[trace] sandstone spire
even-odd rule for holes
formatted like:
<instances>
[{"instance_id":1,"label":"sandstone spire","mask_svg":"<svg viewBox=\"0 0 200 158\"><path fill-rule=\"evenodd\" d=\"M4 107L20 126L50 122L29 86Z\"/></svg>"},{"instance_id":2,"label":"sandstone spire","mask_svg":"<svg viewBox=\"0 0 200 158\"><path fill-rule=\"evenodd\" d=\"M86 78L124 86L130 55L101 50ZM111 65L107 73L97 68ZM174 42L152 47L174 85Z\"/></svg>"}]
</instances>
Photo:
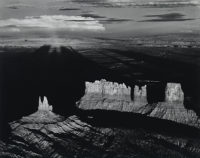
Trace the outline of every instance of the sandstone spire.
<instances>
[{"instance_id":1,"label":"sandstone spire","mask_svg":"<svg viewBox=\"0 0 200 158\"><path fill-rule=\"evenodd\" d=\"M52 105L49 105L48 101L46 96L45 95L43 101L41 101L41 97L39 97L39 102L38 111L52 111L53 109Z\"/></svg>"},{"instance_id":2,"label":"sandstone spire","mask_svg":"<svg viewBox=\"0 0 200 158\"><path fill-rule=\"evenodd\" d=\"M144 105L148 104L147 98L147 94L146 85L145 85L140 88L138 87L140 86L135 85L134 90L134 98L133 96L134 100L134 104L139 105Z\"/></svg>"},{"instance_id":3,"label":"sandstone spire","mask_svg":"<svg viewBox=\"0 0 200 158\"><path fill-rule=\"evenodd\" d=\"M37 123L53 123L64 120L64 117L63 117L52 112L53 108L51 104L50 106L47 99L48 98L44 96L44 98L40 97L39 96L39 101L38 110L34 113L30 115L22 117L22 122L26 123L29 122L34 123L32 122Z\"/></svg>"},{"instance_id":4,"label":"sandstone spire","mask_svg":"<svg viewBox=\"0 0 200 158\"><path fill-rule=\"evenodd\" d=\"M42 108L42 103L40 95L39 97L39 101L38 110Z\"/></svg>"}]
</instances>

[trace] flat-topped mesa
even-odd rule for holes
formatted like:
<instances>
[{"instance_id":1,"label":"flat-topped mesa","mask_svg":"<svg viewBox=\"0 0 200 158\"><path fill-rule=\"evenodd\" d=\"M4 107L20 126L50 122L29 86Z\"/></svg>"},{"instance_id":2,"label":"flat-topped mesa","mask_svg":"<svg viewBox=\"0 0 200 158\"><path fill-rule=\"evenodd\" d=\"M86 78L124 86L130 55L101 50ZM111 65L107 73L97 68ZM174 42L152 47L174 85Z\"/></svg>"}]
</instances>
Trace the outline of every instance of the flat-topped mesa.
<instances>
[{"instance_id":1,"label":"flat-topped mesa","mask_svg":"<svg viewBox=\"0 0 200 158\"><path fill-rule=\"evenodd\" d=\"M187 125L195 127L200 128L200 120L197 114L192 110L186 109L184 106L184 94L182 90L181 85L180 83L167 83L167 85L165 91L165 102L160 102L155 105L153 109L150 108L150 111L148 111L145 113L152 117L156 117L162 119L168 120Z\"/></svg>"},{"instance_id":2,"label":"flat-topped mesa","mask_svg":"<svg viewBox=\"0 0 200 158\"><path fill-rule=\"evenodd\" d=\"M49 105L48 101L46 96L45 95L43 101L41 101L41 97L39 97L39 102L38 111L53 111L53 106L51 105Z\"/></svg>"},{"instance_id":3,"label":"flat-topped mesa","mask_svg":"<svg viewBox=\"0 0 200 158\"><path fill-rule=\"evenodd\" d=\"M134 105L144 105L148 104L147 97L147 92L146 85L145 85L140 88L138 87L140 86L135 85L134 90L134 95L133 100L134 98L133 102L134 100Z\"/></svg>"},{"instance_id":4,"label":"flat-topped mesa","mask_svg":"<svg viewBox=\"0 0 200 158\"><path fill-rule=\"evenodd\" d=\"M132 103L131 96L131 88L123 83L124 84L119 84L115 82L109 82L104 79L103 79L99 81L95 81L94 83L90 82L86 82L85 85L86 87L84 96L81 99L76 105L80 108L83 109L100 109L109 110L126 111L130 111L133 101Z\"/></svg>"},{"instance_id":5,"label":"flat-topped mesa","mask_svg":"<svg viewBox=\"0 0 200 158\"><path fill-rule=\"evenodd\" d=\"M119 100L131 100L131 89L128 85L128 87L123 83L124 84L119 84L115 82L109 82L103 79L99 81L95 81L94 83L88 82L85 83L86 88L85 93L85 95L90 95L94 94L104 98L111 98Z\"/></svg>"},{"instance_id":6,"label":"flat-topped mesa","mask_svg":"<svg viewBox=\"0 0 200 158\"><path fill-rule=\"evenodd\" d=\"M165 102L170 103L183 104L184 102L184 94L182 90L181 85L180 83L167 83L167 85L165 91Z\"/></svg>"}]
</instances>

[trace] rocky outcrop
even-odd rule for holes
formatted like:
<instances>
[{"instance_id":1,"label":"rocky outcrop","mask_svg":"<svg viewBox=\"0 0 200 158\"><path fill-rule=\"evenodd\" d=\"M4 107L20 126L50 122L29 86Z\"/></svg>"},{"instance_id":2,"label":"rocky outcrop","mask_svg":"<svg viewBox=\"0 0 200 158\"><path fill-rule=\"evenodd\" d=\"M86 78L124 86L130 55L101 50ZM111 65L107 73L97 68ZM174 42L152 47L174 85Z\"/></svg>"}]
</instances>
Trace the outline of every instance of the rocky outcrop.
<instances>
[{"instance_id":1,"label":"rocky outcrop","mask_svg":"<svg viewBox=\"0 0 200 158\"><path fill-rule=\"evenodd\" d=\"M43 101L41 101L41 97L39 97L39 100L38 111L28 116L22 117L22 119L20 119L24 122L38 122L42 123L43 122L48 123L52 123L62 121L64 118L54 113L53 112L53 106L48 104L47 96L46 98L45 96Z\"/></svg>"},{"instance_id":2,"label":"rocky outcrop","mask_svg":"<svg viewBox=\"0 0 200 158\"><path fill-rule=\"evenodd\" d=\"M175 104L183 104L184 102L184 94L182 90L181 85L180 83L167 83L166 89L165 92L165 102Z\"/></svg>"},{"instance_id":3,"label":"rocky outcrop","mask_svg":"<svg viewBox=\"0 0 200 158\"><path fill-rule=\"evenodd\" d=\"M140 90L139 86L135 85L134 90L134 98L133 96L134 100L134 106L140 106L148 104L147 99L147 92L146 85L141 87L141 88Z\"/></svg>"},{"instance_id":4,"label":"rocky outcrop","mask_svg":"<svg viewBox=\"0 0 200 158\"><path fill-rule=\"evenodd\" d=\"M51 105L49 105L48 101L46 96L44 96L44 100L42 101L41 102L41 97L39 97L39 102L38 111L53 111L53 106Z\"/></svg>"},{"instance_id":5,"label":"rocky outcrop","mask_svg":"<svg viewBox=\"0 0 200 158\"><path fill-rule=\"evenodd\" d=\"M81 113L81 117L75 116L75 115L65 118L52 112L53 107L49 105L46 96L42 102L40 98L39 99L38 111L19 120L9 123L11 130L7 143L0 140L0 157L6 157L11 158L15 157L19 158L28 157L32 158L34 157L41 158L45 157L52 158L63 158L67 157L72 158L86 158L90 157L95 158L106 157L104 158L117 157L122 157L126 158L133 157L141 157L184 158L198 158L200 154L200 130L188 126L186 127L177 123L172 123L168 121L150 119L150 118L143 115L139 116L134 114L129 115L125 120L126 124L130 121L126 127L127 128L121 127L121 120L124 113L114 112L118 114L113 115L110 123L110 116L108 113L104 116L101 115L96 117L96 114L85 114ZM196 116L192 111L186 111L180 103L179 106L166 102L155 104L149 108L149 104L139 108L149 109L144 114L150 116L174 121L186 124L194 124L194 126L199 125L197 121ZM118 98L115 103L112 95L118 95L122 93L111 93L104 95L103 90L101 96L95 95L89 90L87 88L87 94L95 101L96 98L104 98L107 102L108 100L103 97L111 97L110 101L107 106L108 108L112 104L112 109L122 103L122 112L125 105L125 97ZM135 97L139 100L144 98L146 94L146 85L142 88L136 87L134 91L138 92ZM134 101L127 101L131 107L134 107ZM186 135L179 135L180 131L186 132ZM167 131L174 130L170 135ZM192 132L194 134L188 133L188 131ZM143 122L141 126L140 120ZM169 130L164 128L169 128Z\"/></svg>"},{"instance_id":6,"label":"rocky outcrop","mask_svg":"<svg viewBox=\"0 0 200 158\"><path fill-rule=\"evenodd\" d=\"M157 103L153 110L151 112L147 112L149 113L148 116L173 121L184 124L195 127L200 128L200 120L196 113L192 110L187 110L184 106L183 104L173 104L166 102L160 102L158 103Z\"/></svg>"},{"instance_id":7,"label":"rocky outcrop","mask_svg":"<svg viewBox=\"0 0 200 158\"><path fill-rule=\"evenodd\" d=\"M115 82L107 82L107 81L103 79L99 81L95 81L94 83L88 82L85 83L85 87L86 87L85 91L85 95L96 95L103 98L111 98L119 100L131 100L131 88L126 86L123 82L123 84L119 84Z\"/></svg>"},{"instance_id":8,"label":"rocky outcrop","mask_svg":"<svg viewBox=\"0 0 200 158\"><path fill-rule=\"evenodd\" d=\"M200 140L199 136L179 136L171 134L164 134L161 132L153 131L135 127L133 128L107 127L99 127L91 124L90 121L95 124L94 118L82 119L77 116L73 115L61 121L53 122L35 122L34 120L27 122L22 119L10 123L11 129L11 133L8 141L4 142L0 140L0 157L13 158L25 158L23 157L32 158L102 158L100 157L109 158L126 158L135 157L139 158L143 157L148 158L152 157L159 158L157 157L168 158L198 158L200 154ZM33 116L26 116L31 120ZM104 118L102 122L106 122ZM129 120L131 125L132 122Z\"/></svg>"},{"instance_id":9,"label":"rocky outcrop","mask_svg":"<svg viewBox=\"0 0 200 158\"><path fill-rule=\"evenodd\" d=\"M103 80L93 82L86 82L85 85L85 94L77 104L78 107L82 109L100 109L111 110L124 111L128 111L130 112L139 107L147 104L147 97L146 86L143 86L140 90L138 86L135 86L134 93L134 101L132 101L131 96L131 88L123 83L124 84L119 84L115 82L109 82L103 79Z\"/></svg>"},{"instance_id":10,"label":"rocky outcrop","mask_svg":"<svg viewBox=\"0 0 200 158\"><path fill-rule=\"evenodd\" d=\"M166 101L152 104L148 104L147 97L147 89L146 85L140 87L135 85L133 93L133 100L131 100L131 88L126 86L125 84L120 84L106 81L105 79L100 81L95 81L94 83L86 82L86 87L85 94L77 104L79 108L87 110L88 109L96 109L113 110L125 112L131 112L143 114L152 117L173 121L184 124L200 128L200 122L199 118L195 112L191 110L187 110L184 106L184 94L180 83L167 83L165 91L165 100Z\"/></svg>"},{"instance_id":11,"label":"rocky outcrop","mask_svg":"<svg viewBox=\"0 0 200 158\"><path fill-rule=\"evenodd\" d=\"M189 110L184 107L184 94L182 90L181 85L180 83L167 83L165 91L165 101L150 105L147 105L141 108L137 112L148 115L148 116L173 121L191 126L195 127L200 128L200 120L196 113L192 110Z\"/></svg>"}]
</instances>

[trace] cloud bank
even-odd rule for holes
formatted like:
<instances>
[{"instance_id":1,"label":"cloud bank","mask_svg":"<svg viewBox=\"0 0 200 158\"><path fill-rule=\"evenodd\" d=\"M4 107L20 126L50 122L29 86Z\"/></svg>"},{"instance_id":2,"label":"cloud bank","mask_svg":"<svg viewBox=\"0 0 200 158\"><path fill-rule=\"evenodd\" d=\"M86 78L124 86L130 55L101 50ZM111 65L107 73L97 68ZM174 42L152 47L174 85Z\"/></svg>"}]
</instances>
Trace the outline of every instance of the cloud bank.
<instances>
[{"instance_id":1,"label":"cloud bank","mask_svg":"<svg viewBox=\"0 0 200 158\"><path fill-rule=\"evenodd\" d=\"M147 15L144 17L152 18L154 19L149 19L141 21L138 22L163 22L178 21L183 21L194 20L196 19L189 18L185 18L185 15L178 13L168 13L168 14L152 15Z\"/></svg>"},{"instance_id":2,"label":"cloud bank","mask_svg":"<svg viewBox=\"0 0 200 158\"><path fill-rule=\"evenodd\" d=\"M105 29L103 25L104 24L99 23L99 21L94 19L95 18L88 17L76 16L56 15L41 15L43 16L38 16L36 17L32 16L28 16L22 19L18 19L12 18L10 19L0 20L0 28L16 28L20 29L27 28L40 28L57 30L76 31L104 31Z\"/></svg>"},{"instance_id":3,"label":"cloud bank","mask_svg":"<svg viewBox=\"0 0 200 158\"><path fill-rule=\"evenodd\" d=\"M200 5L200 0L69 0L76 3L84 3L86 5L90 5L98 7L133 7L137 6L144 7L174 7L191 6L195 6Z\"/></svg>"},{"instance_id":4,"label":"cloud bank","mask_svg":"<svg viewBox=\"0 0 200 158\"><path fill-rule=\"evenodd\" d=\"M109 18L105 16L97 15L99 14L87 13L83 13L85 14L80 14L80 16L85 17L89 17L97 19L99 19L97 20L103 24L107 24L120 23L134 21L132 19L128 19L116 18Z\"/></svg>"}]
</instances>

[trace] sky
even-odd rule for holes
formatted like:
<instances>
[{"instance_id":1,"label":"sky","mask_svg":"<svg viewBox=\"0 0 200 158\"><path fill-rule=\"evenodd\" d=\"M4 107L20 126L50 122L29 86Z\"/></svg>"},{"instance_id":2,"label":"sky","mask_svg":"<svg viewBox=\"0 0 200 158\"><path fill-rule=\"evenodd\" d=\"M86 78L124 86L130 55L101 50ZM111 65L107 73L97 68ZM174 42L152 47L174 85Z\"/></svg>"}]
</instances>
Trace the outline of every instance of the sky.
<instances>
[{"instance_id":1,"label":"sky","mask_svg":"<svg viewBox=\"0 0 200 158\"><path fill-rule=\"evenodd\" d=\"M56 38L70 39L72 36L81 37L88 37L92 38L96 37L113 38L121 38L123 37L128 38L136 36L152 35L156 34L181 33L193 33L200 32L200 0L0 0L0 43L6 39L29 39Z\"/></svg>"}]
</instances>

